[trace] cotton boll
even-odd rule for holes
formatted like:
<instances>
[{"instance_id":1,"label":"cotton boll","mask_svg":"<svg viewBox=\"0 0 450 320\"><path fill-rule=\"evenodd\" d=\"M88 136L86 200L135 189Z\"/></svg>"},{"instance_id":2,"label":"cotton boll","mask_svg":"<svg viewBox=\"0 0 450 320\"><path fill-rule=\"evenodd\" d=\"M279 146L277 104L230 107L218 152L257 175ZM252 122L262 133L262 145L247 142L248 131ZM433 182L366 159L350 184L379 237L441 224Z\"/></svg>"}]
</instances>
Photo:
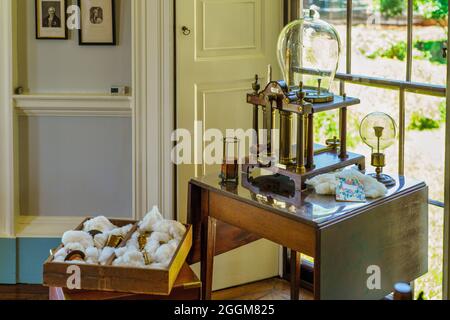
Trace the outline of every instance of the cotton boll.
<instances>
[{"instance_id":1,"label":"cotton boll","mask_svg":"<svg viewBox=\"0 0 450 320\"><path fill-rule=\"evenodd\" d=\"M175 252L177 248L178 249L180 242L180 241L176 239L172 239L172 240L168 242L168 245L172 246L175 250Z\"/></svg>"},{"instance_id":2,"label":"cotton boll","mask_svg":"<svg viewBox=\"0 0 450 320\"><path fill-rule=\"evenodd\" d=\"M163 263L171 260L176 250L173 246L168 244L163 244L165 245L160 246L157 250L153 257L156 261L156 262Z\"/></svg>"},{"instance_id":3,"label":"cotton boll","mask_svg":"<svg viewBox=\"0 0 450 320\"><path fill-rule=\"evenodd\" d=\"M168 233L158 232L153 232L150 237L150 241L157 241L160 243L165 243L169 242L172 238L171 237Z\"/></svg>"},{"instance_id":4,"label":"cotton boll","mask_svg":"<svg viewBox=\"0 0 450 320\"><path fill-rule=\"evenodd\" d=\"M89 220L84 223L84 226L83 231L88 232L93 230L97 230L103 232L111 231L112 230L116 228L116 226L110 222L107 218L103 216L100 216Z\"/></svg>"},{"instance_id":5,"label":"cotton boll","mask_svg":"<svg viewBox=\"0 0 450 320\"><path fill-rule=\"evenodd\" d=\"M116 266L122 266L133 267L144 268L145 266L145 262L142 253L135 250L130 250L132 251L127 251L123 256L114 260L113 265Z\"/></svg>"},{"instance_id":6,"label":"cotton boll","mask_svg":"<svg viewBox=\"0 0 450 320\"><path fill-rule=\"evenodd\" d=\"M94 247L91 247L86 249L86 261L91 264L96 264L98 263L99 255L99 251L98 249Z\"/></svg>"},{"instance_id":7,"label":"cotton boll","mask_svg":"<svg viewBox=\"0 0 450 320\"><path fill-rule=\"evenodd\" d=\"M167 220L160 220L153 225L152 230L155 232L157 232L169 234L171 229L172 225L171 221Z\"/></svg>"},{"instance_id":8,"label":"cotton boll","mask_svg":"<svg viewBox=\"0 0 450 320\"><path fill-rule=\"evenodd\" d=\"M62 248L55 253L54 256L55 258L60 257L61 257L61 256L65 258L67 255L67 248L64 247Z\"/></svg>"},{"instance_id":9,"label":"cotton boll","mask_svg":"<svg viewBox=\"0 0 450 320\"><path fill-rule=\"evenodd\" d=\"M67 252L74 251L80 251L84 253L85 253L86 248L84 246L79 243L67 243L69 244L65 245L65 248Z\"/></svg>"},{"instance_id":10,"label":"cotton boll","mask_svg":"<svg viewBox=\"0 0 450 320\"><path fill-rule=\"evenodd\" d=\"M60 263L64 263L65 261L65 256L57 256L59 257L55 257L53 261L53 262Z\"/></svg>"},{"instance_id":11,"label":"cotton boll","mask_svg":"<svg viewBox=\"0 0 450 320\"><path fill-rule=\"evenodd\" d=\"M115 253L116 257L120 258L121 257L127 252L128 248L127 247L123 247L121 248L115 249Z\"/></svg>"},{"instance_id":12,"label":"cotton boll","mask_svg":"<svg viewBox=\"0 0 450 320\"><path fill-rule=\"evenodd\" d=\"M187 230L185 226L179 222L177 221L170 221L171 226L170 224L169 232L172 237L176 239L182 239L185 234Z\"/></svg>"},{"instance_id":13,"label":"cotton boll","mask_svg":"<svg viewBox=\"0 0 450 320\"><path fill-rule=\"evenodd\" d=\"M332 195L336 193L336 187L337 185L336 176L333 172L332 174L326 174L320 175L306 181L305 183L310 186L312 186L315 190L317 194L326 195Z\"/></svg>"},{"instance_id":14,"label":"cotton boll","mask_svg":"<svg viewBox=\"0 0 450 320\"><path fill-rule=\"evenodd\" d=\"M333 173L320 175L306 181L306 184L313 187L316 193L322 195L332 195L336 194L336 189L338 182L337 178L344 178L351 179L355 178L359 180L364 187L365 194L367 198L378 198L384 196L387 192L387 188L382 184L372 177L364 174L357 170L353 169L348 169L337 173Z\"/></svg>"},{"instance_id":15,"label":"cotton boll","mask_svg":"<svg viewBox=\"0 0 450 320\"><path fill-rule=\"evenodd\" d=\"M96 248L101 249L105 247L108 237L108 235L104 233L103 234L99 234L94 237L94 244Z\"/></svg>"},{"instance_id":16,"label":"cotton boll","mask_svg":"<svg viewBox=\"0 0 450 320\"><path fill-rule=\"evenodd\" d=\"M160 246L160 245L159 241L151 240L149 241L148 241L144 249L150 256L153 256L156 252Z\"/></svg>"},{"instance_id":17,"label":"cotton boll","mask_svg":"<svg viewBox=\"0 0 450 320\"><path fill-rule=\"evenodd\" d=\"M164 263L153 263L149 265L150 270L151 269L162 270L166 270L168 267L168 265Z\"/></svg>"},{"instance_id":18,"label":"cotton boll","mask_svg":"<svg viewBox=\"0 0 450 320\"><path fill-rule=\"evenodd\" d=\"M110 231L110 234L117 236L120 236L125 237L132 228L134 226L130 224L120 228L116 228Z\"/></svg>"},{"instance_id":19,"label":"cotton boll","mask_svg":"<svg viewBox=\"0 0 450 320\"><path fill-rule=\"evenodd\" d=\"M132 248L136 250L139 250L139 241L138 243L139 232L135 232L127 243L126 245L128 248Z\"/></svg>"},{"instance_id":20,"label":"cotton boll","mask_svg":"<svg viewBox=\"0 0 450 320\"><path fill-rule=\"evenodd\" d=\"M144 232L149 232L153 231L152 226L156 223L161 220L163 220L163 218L160 212L159 211L157 206L154 206L152 209L144 218L139 224L139 229Z\"/></svg>"},{"instance_id":21,"label":"cotton boll","mask_svg":"<svg viewBox=\"0 0 450 320\"><path fill-rule=\"evenodd\" d=\"M72 260L74 261L68 261L64 263L79 265L83 265L87 263L84 261L76 260Z\"/></svg>"},{"instance_id":22,"label":"cotton boll","mask_svg":"<svg viewBox=\"0 0 450 320\"><path fill-rule=\"evenodd\" d=\"M92 237L87 233L83 231L69 231L65 232L62 238L62 243L66 246L70 243L79 243L85 248L91 247L95 245L94 244Z\"/></svg>"},{"instance_id":23,"label":"cotton boll","mask_svg":"<svg viewBox=\"0 0 450 320\"><path fill-rule=\"evenodd\" d=\"M98 260L101 265L105 265L107 261L115 252L115 248L107 247L105 247L102 251L100 255Z\"/></svg>"}]
</instances>

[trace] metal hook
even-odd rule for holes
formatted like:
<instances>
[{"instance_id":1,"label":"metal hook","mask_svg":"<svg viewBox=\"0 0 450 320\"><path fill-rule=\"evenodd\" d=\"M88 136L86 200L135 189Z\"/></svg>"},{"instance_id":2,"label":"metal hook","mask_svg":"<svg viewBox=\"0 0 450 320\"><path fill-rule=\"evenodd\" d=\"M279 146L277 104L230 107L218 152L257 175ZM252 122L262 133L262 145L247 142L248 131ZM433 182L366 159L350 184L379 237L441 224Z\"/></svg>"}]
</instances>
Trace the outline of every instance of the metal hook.
<instances>
[{"instance_id":1,"label":"metal hook","mask_svg":"<svg viewBox=\"0 0 450 320\"><path fill-rule=\"evenodd\" d=\"M191 34L191 30L186 26L183 26L182 29L183 35L187 36Z\"/></svg>"}]
</instances>

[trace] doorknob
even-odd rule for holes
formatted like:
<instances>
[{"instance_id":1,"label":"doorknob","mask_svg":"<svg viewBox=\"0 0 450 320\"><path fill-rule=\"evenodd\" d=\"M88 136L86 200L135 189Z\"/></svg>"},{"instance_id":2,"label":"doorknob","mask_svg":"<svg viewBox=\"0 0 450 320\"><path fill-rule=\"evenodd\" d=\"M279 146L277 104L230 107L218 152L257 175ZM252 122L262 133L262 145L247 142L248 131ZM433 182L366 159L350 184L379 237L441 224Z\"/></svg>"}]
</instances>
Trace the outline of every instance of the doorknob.
<instances>
[{"instance_id":1,"label":"doorknob","mask_svg":"<svg viewBox=\"0 0 450 320\"><path fill-rule=\"evenodd\" d=\"M183 26L182 29L183 35L187 36L191 34L191 30L186 26Z\"/></svg>"}]
</instances>

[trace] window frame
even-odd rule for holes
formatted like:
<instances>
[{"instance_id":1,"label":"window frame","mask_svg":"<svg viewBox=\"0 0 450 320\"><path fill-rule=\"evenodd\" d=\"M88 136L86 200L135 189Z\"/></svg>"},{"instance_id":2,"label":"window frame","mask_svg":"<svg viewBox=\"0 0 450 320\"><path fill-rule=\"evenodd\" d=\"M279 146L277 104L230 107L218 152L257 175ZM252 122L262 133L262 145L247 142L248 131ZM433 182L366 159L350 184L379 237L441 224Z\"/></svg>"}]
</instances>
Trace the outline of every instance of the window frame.
<instances>
[{"instance_id":1,"label":"window frame","mask_svg":"<svg viewBox=\"0 0 450 320\"><path fill-rule=\"evenodd\" d=\"M345 84L347 83L380 88L391 90L395 90L399 92L399 156L398 173L403 176L405 172L405 149L406 127L406 92L446 98L446 109L450 111L450 93L446 89L450 81L450 74L448 66L450 65L450 54L447 55L447 86L416 82L412 82L413 46L413 0L407 0L407 51L405 80L396 80L384 78L353 74L352 71L352 37L353 15L353 0L347 0L346 29L346 73L337 73L335 79L340 81L340 86L341 94L345 93ZM450 127L450 112L447 112L446 126L445 159L445 191L444 202L429 199L429 204L437 207L444 208L444 257L443 298L446 300L450 298L450 269L448 264L450 257L450 236L449 232L450 226ZM284 0L286 23L298 17L303 7L303 0ZM450 24L447 28L448 39L447 43L450 43Z\"/></svg>"}]
</instances>

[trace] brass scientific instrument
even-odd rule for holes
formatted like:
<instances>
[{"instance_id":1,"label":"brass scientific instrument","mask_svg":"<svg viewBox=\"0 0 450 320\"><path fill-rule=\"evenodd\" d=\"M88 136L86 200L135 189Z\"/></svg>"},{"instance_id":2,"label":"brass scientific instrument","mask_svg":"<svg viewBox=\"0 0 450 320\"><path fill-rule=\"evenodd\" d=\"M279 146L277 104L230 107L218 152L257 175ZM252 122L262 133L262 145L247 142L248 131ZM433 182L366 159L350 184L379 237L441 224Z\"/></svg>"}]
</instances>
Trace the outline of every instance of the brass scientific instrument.
<instances>
[{"instance_id":1,"label":"brass scientific instrument","mask_svg":"<svg viewBox=\"0 0 450 320\"><path fill-rule=\"evenodd\" d=\"M388 187L392 187L396 185L395 179L383 173L383 169L386 165L386 159L385 150L390 147L395 143L397 135L397 129L396 124L392 117L382 112L375 112L366 116L361 123L360 128L360 135L364 143L368 145L372 150L371 165L376 168L376 173L371 175L379 181Z\"/></svg>"},{"instance_id":2,"label":"brass scientific instrument","mask_svg":"<svg viewBox=\"0 0 450 320\"><path fill-rule=\"evenodd\" d=\"M253 129L257 132L262 129L263 135L258 134L251 155L243 166L243 186L258 193L270 194L269 189L277 189L282 191L278 198L291 202L298 202L306 180L315 176L357 164L360 170L365 170L365 156L347 152L347 108L360 103L359 99L345 96L338 96L329 91L338 67L341 48L339 36L334 27L316 17L315 11L307 10L302 18L287 25L281 33L278 44L278 60L285 80L272 81L272 67L269 65L267 82L263 88L257 75L252 86L254 92L247 94L247 103L253 106ZM319 113L332 111L339 110L339 137L331 137L323 144L316 144L314 134L315 116ZM279 129L279 150L274 150L272 133L273 129ZM259 116L262 112L262 122Z\"/></svg>"}]
</instances>

